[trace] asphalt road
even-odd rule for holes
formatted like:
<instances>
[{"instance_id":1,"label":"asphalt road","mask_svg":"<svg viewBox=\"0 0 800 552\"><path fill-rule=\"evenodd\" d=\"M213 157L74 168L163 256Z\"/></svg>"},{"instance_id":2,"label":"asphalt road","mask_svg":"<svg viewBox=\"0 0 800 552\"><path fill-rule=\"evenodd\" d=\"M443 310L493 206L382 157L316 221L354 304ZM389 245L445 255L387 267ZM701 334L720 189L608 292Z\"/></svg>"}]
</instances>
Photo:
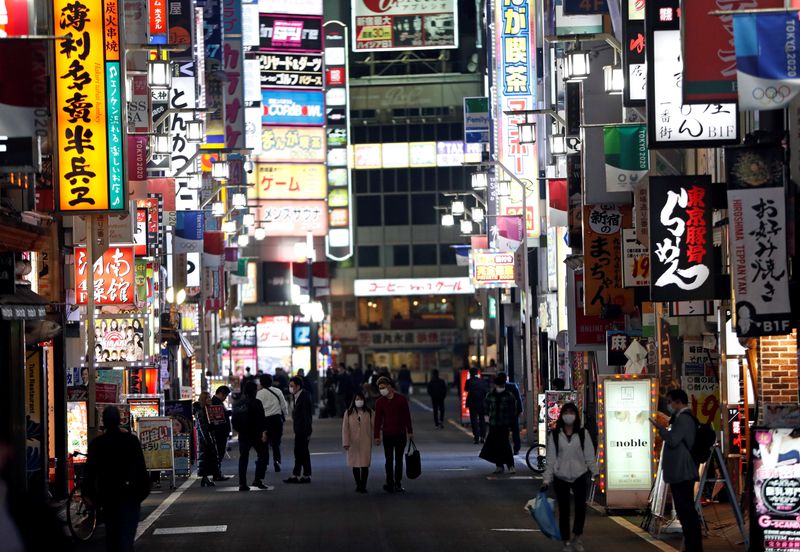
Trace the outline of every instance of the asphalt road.
<instances>
[{"instance_id":1,"label":"asphalt road","mask_svg":"<svg viewBox=\"0 0 800 552\"><path fill-rule=\"evenodd\" d=\"M414 402L415 440L422 454L423 475L418 480L404 482L407 493L390 495L383 492L383 450L375 448L367 495L358 495L341 447L340 420L316 420L311 443L313 478L311 485L287 485L282 482L292 464L292 435L284 437L284 472L276 475L270 466L266 481L274 490L244 493L239 491L236 477L213 488L201 488L197 479L178 484L179 490L158 492L149 497L142 510L141 535L135 544L138 551L174 552L275 550L286 551L343 551L358 550L403 552L440 551L557 551L562 545L544 538L522 506L537 493L539 482L519 459L516 476L491 476L494 466L478 458L479 447L455 423L447 423L444 430L435 430L430 413ZM590 510L585 533L586 550L652 550L656 547L604 515ZM91 542L81 546L80 551L103 550L102 527ZM225 473L236 473L235 442L231 459L226 460ZM451 397L447 406L452 414L457 402ZM660 543L662 550L674 550ZM290 421L285 428L291 432Z\"/></svg>"}]
</instances>

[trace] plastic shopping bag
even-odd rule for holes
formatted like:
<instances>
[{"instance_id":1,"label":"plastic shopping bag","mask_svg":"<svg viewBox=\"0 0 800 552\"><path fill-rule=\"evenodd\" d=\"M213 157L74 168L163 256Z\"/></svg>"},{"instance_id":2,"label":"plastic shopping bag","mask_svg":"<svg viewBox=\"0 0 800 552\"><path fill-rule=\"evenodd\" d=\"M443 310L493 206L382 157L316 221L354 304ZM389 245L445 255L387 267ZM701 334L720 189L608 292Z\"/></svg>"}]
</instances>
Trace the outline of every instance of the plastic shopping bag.
<instances>
[{"instance_id":1,"label":"plastic shopping bag","mask_svg":"<svg viewBox=\"0 0 800 552\"><path fill-rule=\"evenodd\" d=\"M561 536L555 516L554 509L555 500L547 497L546 492L540 492L538 496L531 500L526 504L525 508L531 515L538 525L543 534L547 537L554 540L561 540Z\"/></svg>"}]
</instances>

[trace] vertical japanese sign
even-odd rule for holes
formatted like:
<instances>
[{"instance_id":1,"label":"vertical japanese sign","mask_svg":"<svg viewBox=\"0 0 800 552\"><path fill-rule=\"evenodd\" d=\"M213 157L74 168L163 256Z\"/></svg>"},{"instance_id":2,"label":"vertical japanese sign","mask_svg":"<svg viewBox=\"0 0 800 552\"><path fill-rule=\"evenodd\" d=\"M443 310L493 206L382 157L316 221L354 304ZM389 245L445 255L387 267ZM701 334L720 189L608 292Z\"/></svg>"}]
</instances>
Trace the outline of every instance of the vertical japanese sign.
<instances>
[{"instance_id":1,"label":"vertical japanese sign","mask_svg":"<svg viewBox=\"0 0 800 552\"><path fill-rule=\"evenodd\" d=\"M711 178L707 176L688 176L684 177L650 177L649 199L651 290L651 300L659 302L668 301L679 301L714 298Z\"/></svg>"},{"instance_id":2,"label":"vertical japanese sign","mask_svg":"<svg viewBox=\"0 0 800 552\"><path fill-rule=\"evenodd\" d=\"M58 211L68 213L110 213L127 211L123 169L121 66L120 61L119 8L116 0L54 0L55 34L66 37L55 45L56 146L58 161Z\"/></svg>"},{"instance_id":3,"label":"vertical japanese sign","mask_svg":"<svg viewBox=\"0 0 800 552\"><path fill-rule=\"evenodd\" d=\"M683 0L681 4L682 11L681 24L683 43L683 99L686 104L717 102L737 102L736 71L737 67L734 34L733 15L720 15L710 14L724 4L714 0ZM732 3L730 9L758 10L784 7L784 0L750 0L742 3ZM781 50L785 38L781 37Z\"/></svg>"},{"instance_id":4,"label":"vertical japanese sign","mask_svg":"<svg viewBox=\"0 0 800 552\"><path fill-rule=\"evenodd\" d=\"M339 22L332 21L325 24L323 29L324 43L326 102L326 117L335 111L342 112L343 118L334 121L329 120L326 128L328 205L328 234L326 242L326 253L329 258L340 261L350 258L353 254L352 209L352 191L348 149L350 141L349 114L348 61L348 40L347 27Z\"/></svg>"},{"instance_id":5,"label":"vertical japanese sign","mask_svg":"<svg viewBox=\"0 0 800 552\"><path fill-rule=\"evenodd\" d=\"M171 145L171 167L167 172L168 176L173 176L185 166L196 152L198 148L196 143L188 142L188 123L196 117L193 113L183 112L176 112L169 116L169 122ZM169 93L169 108L177 110L191 109L196 107L195 77L180 76L172 78L172 87Z\"/></svg>"},{"instance_id":6,"label":"vertical japanese sign","mask_svg":"<svg viewBox=\"0 0 800 552\"><path fill-rule=\"evenodd\" d=\"M613 314L614 305L623 312L630 313L634 311L633 290L623 289L622 264L622 228L631 225L631 207L626 205L601 204L584 206L583 217L584 268L585 291L584 310L585 315L601 315L609 316Z\"/></svg>"},{"instance_id":7,"label":"vertical japanese sign","mask_svg":"<svg viewBox=\"0 0 800 552\"><path fill-rule=\"evenodd\" d=\"M94 263L94 302L99 305L134 304L135 269L134 260L134 246L112 246L104 252L103 256ZM75 247L75 262L76 304L86 304L88 299L87 280L87 273L89 261L85 247Z\"/></svg>"},{"instance_id":8,"label":"vertical japanese sign","mask_svg":"<svg viewBox=\"0 0 800 552\"><path fill-rule=\"evenodd\" d=\"M208 116L206 123L206 144L220 146L225 143L224 82L212 76L222 71L223 45L222 0L207 0L203 7L203 42L205 55L203 59L206 77L203 81L207 83L206 96L206 107L214 112Z\"/></svg>"},{"instance_id":9,"label":"vertical japanese sign","mask_svg":"<svg viewBox=\"0 0 800 552\"><path fill-rule=\"evenodd\" d=\"M650 259L648 247L640 243L636 237L636 231L633 229L622 229L623 256L623 283L624 287L649 287L650 283Z\"/></svg>"},{"instance_id":10,"label":"vertical japanese sign","mask_svg":"<svg viewBox=\"0 0 800 552\"><path fill-rule=\"evenodd\" d=\"M683 104L683 76L684 65L681 53L682 37L681 39L679 0L646 0L646 27L648 135L649 149L715 147L738 143L739 133L737 107L735 103Z\"/></svg>"},{"instance_id":11,"label":"vertical japanese sign","mask_svg":"<svg viewBox=\"0 0 800 552\"><path fill-rule=\"evenodd\" d=\"M499 215L522 215L522 194L527 193L527 211L525 215L529 238L538 238L541 232L538 184L538 156L535 144L520 144L517 124L525 121L525 114L509 115L505 112L522 112L533 108L536 100L536 83L534 61L536 57L534 49L534 19L533 6L530 0L519 0L511 3L495 2L493 6L495 21L495 40L497 66L496 71L497 81L493 89L492 103L495 108L495 152L501 163L526 185L526 190L522 190L520 186L512 185L512 195L508 198L501 198Z\"/></svg>"},{"instance_id":12,"label":"vertical japanese sign","mask_svg":"<svg viewBox=\"0 0 800 552\"><path fill-rule=\"evenodd\" d=\"M149 0L149 42L152 44L166 44L168 36L168 27L167 0Z\"/></svg>"},{"instance_id":13,"label":"vertical japanese sign","mask_svg":"<svg viewBox=\"0 0 800 552\"><path fill-rule=\"evenodd\" d=\"M744 146L726 149L730 249L732 282L736 304L736 330L738 335L744 337L787 334L791 332L791 316L787 254L787 217L784 184L784 152L781 146L766 146L760 147Z\"/></svg>"},{"instance_id":14,"label":"vertical japanese sign","mask_svg":"<svg viewBox=\"0 0 800 552\"><path fill-rule=\"evenodd\" d=\"M224 86L225 118L225 147L230 148L243 148L245 144L245 114L244 91L244 58L242 38L242 0L223 0L223 43L222 66L227 82Z\"/></svg>"}]
</instances>

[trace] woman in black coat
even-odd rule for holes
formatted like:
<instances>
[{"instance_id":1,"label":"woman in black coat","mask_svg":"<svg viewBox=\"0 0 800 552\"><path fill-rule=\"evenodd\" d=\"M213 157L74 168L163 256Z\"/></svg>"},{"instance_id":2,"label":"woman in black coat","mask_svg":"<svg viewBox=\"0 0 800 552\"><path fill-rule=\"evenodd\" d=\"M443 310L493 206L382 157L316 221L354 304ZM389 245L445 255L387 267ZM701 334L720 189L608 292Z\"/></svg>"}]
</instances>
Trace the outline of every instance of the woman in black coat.
<instances>
[{"instance_id":1,"label":"woman in black coat","mask_svg":"<svg viewBox=\"0 0 800 552\"><path fill-rule=\"evenodd\" d=\"M203 391L200 395L198 401L193 404L193 413L196 423L198 439L198 475L202 477L201 482L201 487L214 486L214 482L208 478L217 475L219 464L217 456L217 449L213 431L208 418L206 408L210 403L210 395L207 391Z\"/></svg>"}]
</instances>

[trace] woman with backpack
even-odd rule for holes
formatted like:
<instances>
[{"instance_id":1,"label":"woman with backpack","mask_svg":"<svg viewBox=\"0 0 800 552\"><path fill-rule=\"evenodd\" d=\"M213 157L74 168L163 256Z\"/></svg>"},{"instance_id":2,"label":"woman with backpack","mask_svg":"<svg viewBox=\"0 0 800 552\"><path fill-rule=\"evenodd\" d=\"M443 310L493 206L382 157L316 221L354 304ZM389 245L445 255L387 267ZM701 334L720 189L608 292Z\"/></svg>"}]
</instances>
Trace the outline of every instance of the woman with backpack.
<instances>
[{"instance_id":1,"label":"woman with backpack","mask_svg":"<svg viewBox=\"0 0 800 552\"><path fill-rule=\"evenodd\" d=\"M578 409L574 403L567 403L562 406L555 429L549 432L547 440L547 461L543 481L542 491L546 491L552 482L556 496L559 514L559 527L565 552L584 552L582 537L585 522L587 493L590 480L598 473L594 446L591 438L581 424ZM570 539L570 490L575 495L575 518Z\"/></svg>"}]
</instances>

